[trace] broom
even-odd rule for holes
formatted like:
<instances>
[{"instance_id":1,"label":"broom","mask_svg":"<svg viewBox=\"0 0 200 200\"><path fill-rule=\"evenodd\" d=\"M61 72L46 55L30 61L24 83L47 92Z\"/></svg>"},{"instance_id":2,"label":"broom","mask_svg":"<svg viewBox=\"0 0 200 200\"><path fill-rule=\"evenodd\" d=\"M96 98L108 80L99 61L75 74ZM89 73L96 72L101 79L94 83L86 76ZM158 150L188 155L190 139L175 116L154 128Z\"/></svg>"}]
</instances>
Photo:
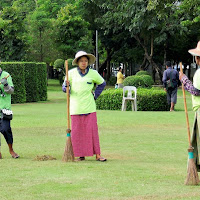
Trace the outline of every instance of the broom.
<instances>
[{"instance_id":1,"label":"broom","mask_svg":"<svg viewBox=\"0 0 200 200\"><path fill-rule=\"evenodd\" d=\"M194 157L193 150L194 148L192 147L190 135L190 131L188 115L187 109L186 98L185 92L183 84L182 85L182 89L184 101L184 106L185 110L186 120L188 136L189 146L188 151L188 155L189 159L188 164L187 177L185 181L185 185L198 185L199 181L199 178L196 166L194 162ZM180 62L180 71L183 72L182 67L182 62Z\"/></svg>"},{"instance_id":2,"label":"broom","mask_svg":"<svg viewBox=\"0 0 200 200\"><path fill-rule=\"evenodd\" d=\"M74 156L72 144L71 140L71 136L70 121L69 106L70 100L69 91L69 87L68 70L68 62L69 61L65 60L65 66L66 74L66 78L67 92L66 90L67 98L67 128L66 133L67 131L67 137L66 144L63 157L62 160L62 161L66 162L70 161L74 161Z\"/></svg>"},{"instance_id":3,"label":"broom","mask_svg":"<svg viewBox=\"0 0 200 200\"><path fill-rule=\"evenodd\" d=\"M0 159L2 159L1 150L1 132L0 135ZM9 74L5 77L3 78L7 79L10 75ZM1 85L1 81L0 83Z\"/></svg>"}]
</instances>

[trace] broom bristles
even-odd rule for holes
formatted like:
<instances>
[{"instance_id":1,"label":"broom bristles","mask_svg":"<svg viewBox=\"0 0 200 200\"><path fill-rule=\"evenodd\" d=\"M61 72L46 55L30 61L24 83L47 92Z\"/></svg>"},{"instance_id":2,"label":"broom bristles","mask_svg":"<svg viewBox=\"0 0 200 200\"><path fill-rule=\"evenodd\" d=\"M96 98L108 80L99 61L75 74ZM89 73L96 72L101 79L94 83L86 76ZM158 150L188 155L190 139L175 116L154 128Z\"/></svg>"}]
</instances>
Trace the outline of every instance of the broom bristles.
<instances>
[{"instance_id":1,"label":"broom bristles","mask_svg":"<svg viewBox=\"0 0 200 200\"><path fill-rule=\"evenodd\" d=\"M187 173L187 177L185 181L185 185L198 185L199 183L199 178L196 166L194 162L193 155L193 149L188 149L189 155L188 169Z\"/></svg>"},{"instance_id":2,"label":"broom bristles","mask_svg":"<svg viewBox=\"0 0 200 200\"><path fill-rule=\"evenodd\" d=\"M66 162L70 161L74 161L74 160L73 146L72 145L70 133L72 131L68 131L67 129L67 139L65 148L63 156L62 161Z\"/></svg>"}]
</instances>

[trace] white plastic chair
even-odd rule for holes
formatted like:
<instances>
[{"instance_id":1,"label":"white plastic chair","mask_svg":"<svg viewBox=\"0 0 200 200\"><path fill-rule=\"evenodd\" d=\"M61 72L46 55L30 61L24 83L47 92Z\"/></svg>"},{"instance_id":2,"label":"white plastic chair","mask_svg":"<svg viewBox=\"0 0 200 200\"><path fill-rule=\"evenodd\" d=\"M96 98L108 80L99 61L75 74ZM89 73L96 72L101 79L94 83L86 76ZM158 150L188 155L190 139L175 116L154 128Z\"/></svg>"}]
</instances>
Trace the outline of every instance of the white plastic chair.
<instances>
[{"instance_id":1,"label":"white plastic chair","mask_svg":"<svg viewBox=\"0 0 200 200\"><path fill-rule=\"evenodd\" d=\"M127 86L123 87L123 92L122 107L122 111L126 111L127 103L128 100L131 101L132 107L132 111L137 111L137 88L133 86ZM127 96L127 97L125 96L126 92L127 91L128 91ZM134 91L134 95L133 93Z\"/></svg>"}]
</instances>

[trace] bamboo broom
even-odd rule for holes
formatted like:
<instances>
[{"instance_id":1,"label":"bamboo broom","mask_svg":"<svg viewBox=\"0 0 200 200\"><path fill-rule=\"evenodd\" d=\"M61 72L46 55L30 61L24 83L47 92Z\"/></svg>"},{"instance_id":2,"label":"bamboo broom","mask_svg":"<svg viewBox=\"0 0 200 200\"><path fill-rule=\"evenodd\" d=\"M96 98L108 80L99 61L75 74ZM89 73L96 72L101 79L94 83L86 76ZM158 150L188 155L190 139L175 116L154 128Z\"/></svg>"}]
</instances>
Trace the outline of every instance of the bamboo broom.
<instances>
[{"instance_id":1,"label":"bamboo broom","mask_svg":"<svg viewBox=\"0 0 200 200\"><path fill-rule=\"evenodd\" d=\"M194 157L193 150L194 148L192 147L190 133L190 129L188 115L187 109L186 98L185 92L183 84L182 85L182 89L184 101L184 106L185 110L186 120L188 136L189 147L188 150L188 155L189 159L188 164L187 177L185 181L185 185L198 185L199 181L199 178L196 166L194 162ZM183 74L182 66L182 62L180 62L180 70Z\"/></svg>"},{"instance_id":2,"label":"bamboo broom","mask_svg":"<svg viewBox=\"0 0 200 200\"><path fill-rule=\"evenodd\" d=\"M70 121L70 116L69 111L70 107L69 106L70 102L69 87L68 69L68 62L69 61L65 60L66 79L67 91L66 90L67 98L67 128L66 133L67 131L67 137L66 144L63 157L62 160L62 161L66 162L70 161L74 161L74 156L72 144L71 140L71 136Z\"/></svg>"}]
</instances>

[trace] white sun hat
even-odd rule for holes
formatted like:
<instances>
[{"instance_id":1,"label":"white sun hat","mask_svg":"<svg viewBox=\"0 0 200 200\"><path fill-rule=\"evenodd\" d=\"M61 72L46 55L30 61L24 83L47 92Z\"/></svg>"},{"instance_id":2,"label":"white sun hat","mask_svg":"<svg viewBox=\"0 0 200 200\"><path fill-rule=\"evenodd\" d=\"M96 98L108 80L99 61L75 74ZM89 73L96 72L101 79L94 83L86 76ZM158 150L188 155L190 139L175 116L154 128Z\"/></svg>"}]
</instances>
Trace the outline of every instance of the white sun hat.
<instances>
[{"instance_id":1,"label":"white sun hat","mask_svg":"<svg viewBox=\"0 0 200 200\"><path fill-rule=\"evenodd\" d=\"M88 61L88 65L91 65L95 63L96 59L94 55L86 53L85 51L80 51L76 53L75 58L72 63L72 65L77 65L78 63L77 62L78 58L82 57L83 56L87 56L89 60Z\"/></svg>"},{"instance_id":2,"label":"white sun hat","mask_svg":"<svg viewBox=\"0 0 200 200\"><path fill-rule=\"evenodd\" d=\"M200 41L199 41L196 48L194 49L190 49L188 52L194 56L200 56Z\"/></svg>"}]
</instances>

